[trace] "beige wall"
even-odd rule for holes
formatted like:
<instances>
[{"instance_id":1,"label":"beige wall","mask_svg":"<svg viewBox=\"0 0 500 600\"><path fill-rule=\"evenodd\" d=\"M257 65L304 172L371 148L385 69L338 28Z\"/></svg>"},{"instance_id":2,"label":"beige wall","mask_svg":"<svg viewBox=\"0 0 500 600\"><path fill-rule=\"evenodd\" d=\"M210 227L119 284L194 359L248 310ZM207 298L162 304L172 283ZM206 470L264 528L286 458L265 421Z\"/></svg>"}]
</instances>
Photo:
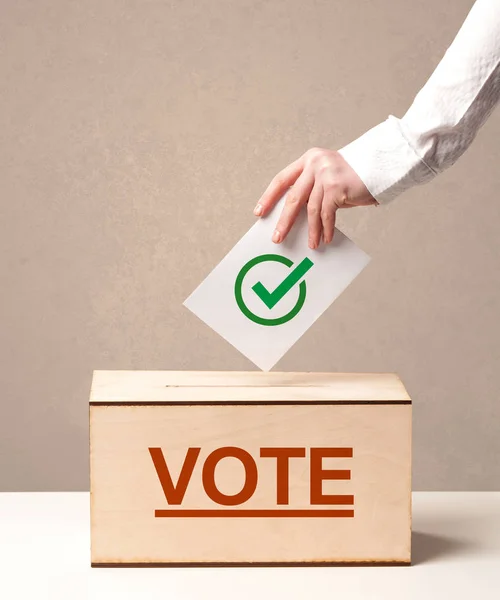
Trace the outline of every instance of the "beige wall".
<instances>
[{"instance_id":1,"label":"beige wall","mask_svg":"<svg viewBox=\"0 0 500 600\"><path fill-rule=\"evenodd\" d=\"M88 396L92 369L253 369L253 365L180 305L183 300L253 223L252 207L275 173L312 146L338 148L390 114L401 116L448 46L473 0L372 1L301 0L132 1L2 0L0 30L0 186L1 359L0 486L2 490L76 490L88 487ZM497 110L461 161L429 186L413 190L389 206L342 212L340 227L372 256L372 263L276 367L280 370L351 371L397 371L414 397L414 489L500 489L500 295L499 226L500 114Z\"/></svg>"}]
</instances>

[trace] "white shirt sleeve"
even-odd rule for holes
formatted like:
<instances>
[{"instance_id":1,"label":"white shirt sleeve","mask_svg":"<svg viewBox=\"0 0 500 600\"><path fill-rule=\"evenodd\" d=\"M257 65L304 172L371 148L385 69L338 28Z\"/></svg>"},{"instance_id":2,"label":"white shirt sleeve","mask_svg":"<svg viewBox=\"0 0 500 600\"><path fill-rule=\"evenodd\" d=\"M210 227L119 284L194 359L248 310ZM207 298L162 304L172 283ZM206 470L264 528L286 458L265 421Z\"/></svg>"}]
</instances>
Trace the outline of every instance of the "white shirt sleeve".
<instances>
[{"instance_id":1,"label":"white shirt sleeve","mask_svg":"<svg viewBox=\"0 0 500 600\"><path fill-rule=\"evenodd\" d=\"M500 99L500 0L477 0L445 55L425 85L417 95L407 113L400 120L392 115L343 148L339 152L359 176L370 192L381 203L386 203L413 186L426 183L450 166L465 152Z\"/></svg>"}]
</instances>

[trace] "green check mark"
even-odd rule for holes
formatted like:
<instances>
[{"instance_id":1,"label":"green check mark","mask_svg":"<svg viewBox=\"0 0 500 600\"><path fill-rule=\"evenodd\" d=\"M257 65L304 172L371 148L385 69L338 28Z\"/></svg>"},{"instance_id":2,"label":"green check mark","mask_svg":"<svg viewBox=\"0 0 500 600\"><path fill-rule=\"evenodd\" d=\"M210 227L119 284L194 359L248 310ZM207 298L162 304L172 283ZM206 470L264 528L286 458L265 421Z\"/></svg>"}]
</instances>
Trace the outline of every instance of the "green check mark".
<instances>
[{"instance_id":1,"label":"green check mark","mask_svg":"<svg viewBox=\"0 0 500 600\"><path fill-rule=\"evenodd\" d=\"M270 293L260 281L255 284L252 288L253 290L269 309L273 308L292 288L305 274L314 264L310 259L306 257L297 266L276 288L276 289Z\"/></svg>"}]
</instances>

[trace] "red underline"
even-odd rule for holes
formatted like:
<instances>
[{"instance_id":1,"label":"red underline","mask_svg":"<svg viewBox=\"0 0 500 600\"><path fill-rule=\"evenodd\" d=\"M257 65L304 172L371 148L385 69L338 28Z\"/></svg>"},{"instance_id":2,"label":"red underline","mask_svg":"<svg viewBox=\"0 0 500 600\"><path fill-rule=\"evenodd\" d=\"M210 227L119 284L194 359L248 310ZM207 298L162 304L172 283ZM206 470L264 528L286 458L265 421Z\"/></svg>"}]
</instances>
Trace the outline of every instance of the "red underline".
<instances>
[{"instance_id":1,"label":"red underline","mask_svg":"<svg viewBox=\"0 0 500 600\"><path fill-rule=\"evenodd\" d=\"M354 510L350 509L157 509L155 512L155 518L179 518L177 517L214 518L249 517L262 517L281 518L285 517L302 518L347 518L354 517Z\"/></svg>"}]
</instances>

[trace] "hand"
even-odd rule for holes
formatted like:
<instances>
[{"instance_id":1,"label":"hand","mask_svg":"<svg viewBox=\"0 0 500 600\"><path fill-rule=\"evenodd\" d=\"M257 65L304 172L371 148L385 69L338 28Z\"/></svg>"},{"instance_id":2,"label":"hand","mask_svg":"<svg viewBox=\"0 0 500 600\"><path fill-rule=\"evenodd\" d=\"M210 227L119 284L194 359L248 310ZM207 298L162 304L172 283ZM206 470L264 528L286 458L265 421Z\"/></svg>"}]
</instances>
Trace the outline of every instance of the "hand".
<instances>
[{"instance_id":1,"label":"hand","mask_svg":"<svg viewBox=\"0 0 500 600\"><path fill-rule=\"evenodd\" d=\"M275 176L254 209L254 214L259 217L265 216L288 189L284 207L272 238L273 242L280 243L286 238L303 205L307 203L309 231L309 247L313 249L317 248L322 236L325 243L330 243L333 238L337 209L357 206L378 205L377 201L370 193L356 173L337 151L318 148L312 148L294 162L289 165Z\"/></svg>"}]
</instances>

